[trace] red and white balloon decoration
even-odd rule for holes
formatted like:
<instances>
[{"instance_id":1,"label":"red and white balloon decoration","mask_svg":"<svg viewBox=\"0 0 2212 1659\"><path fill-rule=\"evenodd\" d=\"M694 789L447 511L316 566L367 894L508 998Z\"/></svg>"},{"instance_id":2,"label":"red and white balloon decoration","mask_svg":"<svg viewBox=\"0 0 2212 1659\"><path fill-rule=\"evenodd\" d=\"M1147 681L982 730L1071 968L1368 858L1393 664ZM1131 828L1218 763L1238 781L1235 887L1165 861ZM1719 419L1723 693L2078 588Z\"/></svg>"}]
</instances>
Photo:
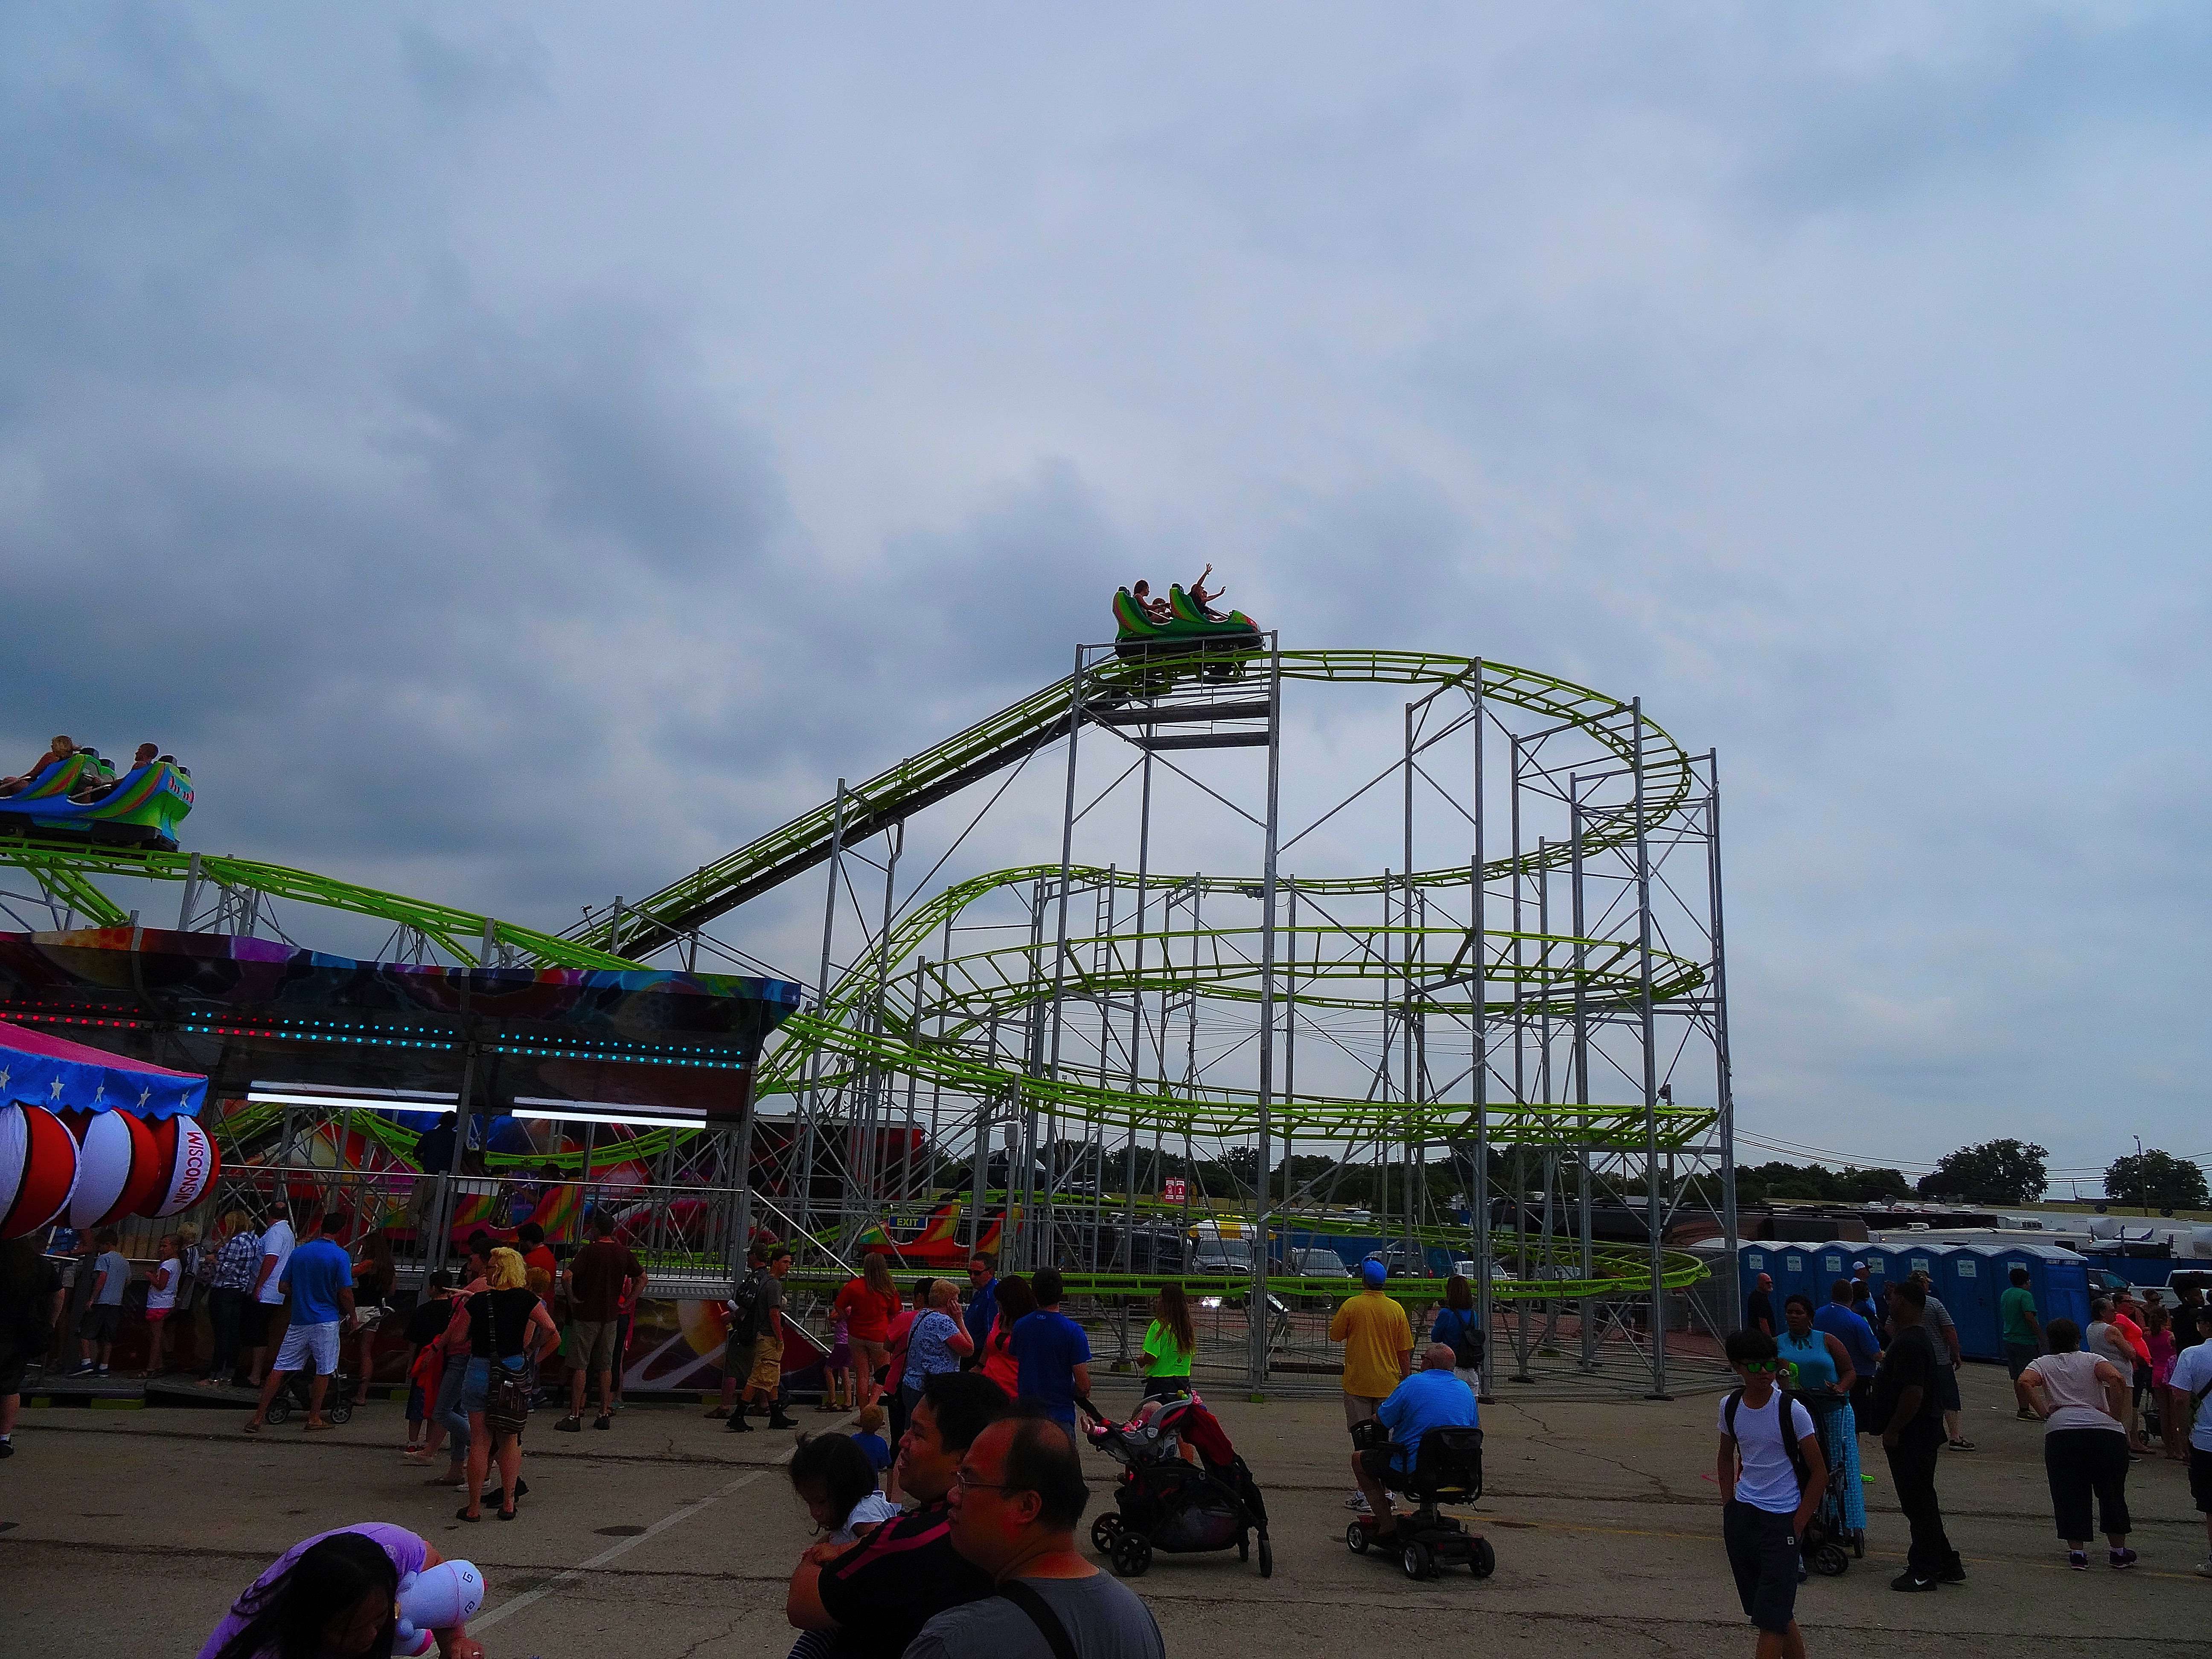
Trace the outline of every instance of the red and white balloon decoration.
<instances>
[{"instance_id":1,"label":"red and white balloon decoration","mask_svg":"<svg viewBox=\"0 0 2212 1659\"><path fill-rule=\"evenodd\" d=\"M210 1136L194 1117L176 1114L159 1122L150 1131L158 1169L148 1198L137 1207L135 1213L157 1218L174 1215L197 1204L211 1189L220 1167L219 1156Z\"/></svg>"},{"instance_id":2,"label":"red and white balloon decoration","mask_svg":"<svg viewBox=\"0 0 2212 1659\"><path fill-rule=\"evenodd\" d=\"M109 1225L138 1212L153 1196L162 1175L155 1132L132 1114L118 1109L82 1115L72 1114L70 1126L80 1141L80 1169L68 1212L69 1225L80 1231Z\"/></svg>"},{"instance_id":3,"label":"red and white balloon decoration","mask_svg":"<svg viewBox=\"0 0 2212 1659\"><path fill-rule=\"evenodd\" d=\"M60 1118L40 1106L15 1103L0 1107L0 1238L24 1237L52 1223L68 1207L82 1167L77 1143Z\"/></svg>"}]
</instances>

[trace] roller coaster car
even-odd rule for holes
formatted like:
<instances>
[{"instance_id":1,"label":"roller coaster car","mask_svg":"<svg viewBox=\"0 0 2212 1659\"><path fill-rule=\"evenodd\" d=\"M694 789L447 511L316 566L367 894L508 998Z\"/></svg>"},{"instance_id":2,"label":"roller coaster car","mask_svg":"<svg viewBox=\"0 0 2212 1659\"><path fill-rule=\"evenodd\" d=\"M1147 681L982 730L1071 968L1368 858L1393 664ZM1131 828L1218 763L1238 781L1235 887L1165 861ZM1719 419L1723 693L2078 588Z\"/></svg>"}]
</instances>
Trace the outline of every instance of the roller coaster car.
<instances>
[{"instance_id":1,"label":"roller coaster car","mask_svg":"<svg viewBox=\"0 0 2212 1659\"><path fill-rule=\"evenodd\" d=\"M1118 590L1113 605L1117 623L1116 656L1123 659L1143 659L1194 655L1202 656L1260 648L1262 641L1255 623L1242 611L1234 611L1219 623L1208 618L1179 585L1169 589L1173 619L1164 623L1154 622L1126 587ZM1209 678L1228 678L1242 665L1231 659L1206 665Z\"/></svg>"},{"instance_id":2,"label":"roller coaster car","mask_svg":"<svg viewBox=\"0 0 2212 1659\"><path fill-rule=\"evenodd\" d=\"M117 777L112 765L90 749L81 749L65 760L49 764L21 792L0 798L0 836L15 836L175 851L175 825L191 811L194 798L189 770L165 757ZM91 784L98 790L93 798L76 801L70 797Z\"/></svg>"}]
</instances>

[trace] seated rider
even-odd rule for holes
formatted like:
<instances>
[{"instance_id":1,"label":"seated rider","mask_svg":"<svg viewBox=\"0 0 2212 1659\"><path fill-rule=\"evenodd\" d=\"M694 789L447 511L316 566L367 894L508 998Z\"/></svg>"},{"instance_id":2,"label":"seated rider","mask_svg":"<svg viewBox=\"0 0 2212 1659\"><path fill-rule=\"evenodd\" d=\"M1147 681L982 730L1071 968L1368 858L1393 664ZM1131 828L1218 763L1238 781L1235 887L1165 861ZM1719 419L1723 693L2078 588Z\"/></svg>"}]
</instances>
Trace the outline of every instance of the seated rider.
<instances>
[{"instance_id":1,"label":"seated rider","mask_svg":"<svg viewBox=\"0 0 2212 1659\"><path fill-rule=\"evenodd\" d=\"M1227 619L1211 608L1212 601L1219 598L1225 590L1225 586L1208 591L1204 585L1206 579L1211 573L1212 567L1209 562L1202 574L1190 586L1188 592L1193 602L1209 620L1219 623Z\"/></svg>"},{"instance_id":2,"label":"seated rider","mask_svg":"<svg viewBox=\"0 0 2212 1659\"><path fill-rule=\"evenodd\" d=\"M1133 586L1131 591L1133 599L1140 607L1150 620L1158 624L1164 624L1173 622L1174 617L1171 604L1167 600L1151 597L1148 580L1139 580Z\"/></svg>"},{"instance_id":3,"label":"seated rider","mask_svg":"<svg viewBox=\"0 0 2212 1659\"><path fill-rule=\"evenodd\" d=\"M1386 1543L1395 1535L1396 1518L1387 1489L1389 1485L1401 1485L1415 1467L1422 1438L1431 1429L1479 1425L1479 1409L1472 1387L1454 1375L1455 1356L1450 1346L1436 1342L1424 1351L1421 1368L1407 1377L1382 1404L1376 1417L1390 1431L1390 1443L1352 1454L1353 1476L1377 1520L1376 1542Z\"/></svg>"},{"instance_id":4,"label":"seated rider","mask_svg":"<svg viewBox=\"0 0 2212 1659\"><path fill-rule=\"evenodd\" d=\"M0 779L0 793L13 793L33 784L47 768L58 762L64 762L76 752L76 746L65 733L52 738L48 752L41 755L28 771L21 775Z\"/></svg>"}]
</instances>

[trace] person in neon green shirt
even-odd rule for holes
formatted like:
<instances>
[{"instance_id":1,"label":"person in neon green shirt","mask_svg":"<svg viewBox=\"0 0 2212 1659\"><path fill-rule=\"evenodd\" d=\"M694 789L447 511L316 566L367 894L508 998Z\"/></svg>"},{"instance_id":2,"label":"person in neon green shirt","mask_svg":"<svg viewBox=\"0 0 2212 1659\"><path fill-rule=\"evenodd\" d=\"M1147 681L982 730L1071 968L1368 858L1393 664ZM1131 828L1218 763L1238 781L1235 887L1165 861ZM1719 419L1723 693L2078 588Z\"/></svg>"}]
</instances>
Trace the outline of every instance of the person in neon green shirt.
<instances>
[{"instance_id":1,"label":"person in neon green shirt","mask_svg":"<svg viewBox=\"0 0 2212 1659\"><path fill-rule=\"evenodd\" d=\"M1147 1376L1143 1399L1170 1399L1190 1391L1189 1379L1197 1343L1185 1291L1179 1284L1163 1286L1155 1303L1154 1316L1146 1333L1139 1364Z\"/></svg>"}]
</instances>

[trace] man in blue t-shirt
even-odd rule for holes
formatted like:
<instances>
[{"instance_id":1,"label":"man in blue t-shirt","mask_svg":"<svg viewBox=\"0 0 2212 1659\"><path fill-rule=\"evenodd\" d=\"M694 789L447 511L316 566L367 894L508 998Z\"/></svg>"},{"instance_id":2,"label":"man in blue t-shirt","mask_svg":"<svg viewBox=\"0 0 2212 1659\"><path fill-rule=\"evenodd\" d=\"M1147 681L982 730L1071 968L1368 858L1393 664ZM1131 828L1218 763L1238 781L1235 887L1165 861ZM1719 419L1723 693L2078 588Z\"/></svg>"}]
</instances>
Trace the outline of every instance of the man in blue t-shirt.
<instances>
[{"instance_id":1,"label":"man in blue t-shirt","mask_svg":"<svg viewBox=\"0 0 2212 1659\"><path fill-rule=\"evenodd\" d=\"M1039 1308L1016 1322L1010 1339L1010 1350L1018 1363L1018 1395L1038 1401L1050 1416L1073 1432L1076 1421L1075 1399L1090 1395L1089 1362L1091 1357L1086 1334L1080 1327L1058 1311L1065 1291L1060 1270L1048 1266L1033 1274L1032 1286Z\"/></svg>"},{"instance_id":2,"label":"man in blue t-shirt","mask_svg":"<svg viewBox=\"0 0 2212 1659\"><path fill-rule=\"evenodd\" d=\"M1413 1469L1422 1440L1431 1429L1479 1426L1479 1409L1473 1388L1455 1374L1455 1355L1449 1344L1433 1343L1424 1351L1420 1364L1382 1402L1376 1415L1391 1434L1389 1444L1354 1452L1352 1462L1355 1479L1377 1520L1377 1540L1387 1541L1394 1530L1396 1519L1384 1481L1392 1477L1401 1477Z\"/></svg>"},{"instance_id":3,"label":"man in blue t-shirt","mask_svg":"<svg viewBox=\"0 0 2212 1659\"><path fill-rule=\"evenodd\" d=\"M1815 1311L1812 1318L1814 1328L1836 1338L1844 1346L1857 1376L1850 1395L1860 1433L1879 1432L1878 1427L1869 1427L1866 1411L1881 1351L1870 1324L1851 1306L1854 1287L1851 1280L1838 1279L1832 1282L1830 1302Z\"/></svg>"},{"instance_id":4,"label":"man in blue t-shirt","mask_svg":"<svg viewBox=\"0 0 2212 1659\"><path fill-rule=\"evenodd\" d=\"M344 1249L326 1235L342 1231L346 1222L343 1212L332 1212L308 1223L304 1237L289 1255L281 1282L290 1300L290 1321L253 1414L244 1426L249 1434L261 1431L268 1408L293 1371L313 1366L307 1429L326 1430L332 1426L322 1415L323 1398L337 1363L341 1322L355 1311L351 1261Z\"/></svg>"},{"instance_id":5,"label":"man in blue t-shirt","mask_svg":"<svg viewBox=\"0 0 2212 1659\"><path fill-rule=\"evenodd\" d=\"M985 1355L988 1342L997 1319L997 1283L994 1257L981 1251L971 1257L968 1268L970 1295L964 1316L964 1323L975 1347L963 1369L979 1367Z\"/></svg>"}]
</instances>

